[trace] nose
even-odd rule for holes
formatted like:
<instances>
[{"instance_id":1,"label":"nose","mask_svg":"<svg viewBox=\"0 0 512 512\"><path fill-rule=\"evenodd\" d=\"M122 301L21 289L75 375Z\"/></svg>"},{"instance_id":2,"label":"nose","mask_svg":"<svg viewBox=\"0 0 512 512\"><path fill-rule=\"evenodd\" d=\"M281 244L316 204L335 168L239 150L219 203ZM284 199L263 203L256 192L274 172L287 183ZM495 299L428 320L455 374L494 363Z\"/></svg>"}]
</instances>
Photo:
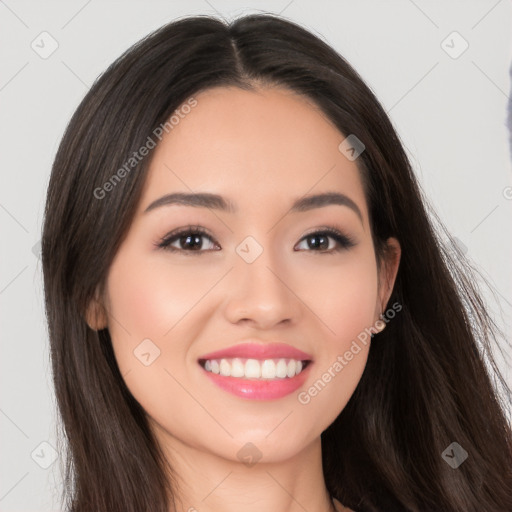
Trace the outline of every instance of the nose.
<instances>
[{"instance_id":1,"label":"nose","mask_svg":"<svg viewBox=\"0 0 512 512\"><path fill-rule=\"evenodd\" d=\"M225 316L232 324L240 324L244 323L258 329L268 329L284 324L294 324L298 322L304 304L301 299L294 291L294 278L289 270L284 270L284 265L277 262L277 258L272 257L270 250L265 250L253 263L248 263L242 259L237 260L233 269L226 289Z\"/></svg>"}]
</instances>

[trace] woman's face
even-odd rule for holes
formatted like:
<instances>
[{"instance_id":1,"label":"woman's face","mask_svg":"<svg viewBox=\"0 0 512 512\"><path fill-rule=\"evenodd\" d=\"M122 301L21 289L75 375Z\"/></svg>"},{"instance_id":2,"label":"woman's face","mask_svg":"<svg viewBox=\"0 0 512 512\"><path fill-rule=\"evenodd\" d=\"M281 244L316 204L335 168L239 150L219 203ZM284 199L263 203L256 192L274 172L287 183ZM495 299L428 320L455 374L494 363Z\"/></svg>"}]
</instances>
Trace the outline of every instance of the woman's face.
<instances>
[{"instance_id":1,"label":"woman's face","mask_svg":"<svg viewBox=\"0 0 512 512\"><path fill-rule=\"evenodd\" d=\"M310 102L283 88L249 92L234 88L214 88L195 96L197 104L178 120L150 155L152 160L142 197L132 224L110 268L104 300L108 326L118 364L128 388L147 413L158 437L170 447L186 446L236 461L248 456L269 462L291 457L310 445L339 415L356 388L366 364L369 346L368 328L374 326L390 295L398 260L381 271L379 280L362 182L356 165L339 146L345 138ZM204 204L173 203L159 198L174 194L212 194L223 197ZM249 343L255 345L246 350L216 356L211 353ZM338 201L307 201L312 195L339 194ZM325 233L325 229L338 231L341 237ZM220 375L232 372L245 377Z\"/></svg>"}]
</instances>

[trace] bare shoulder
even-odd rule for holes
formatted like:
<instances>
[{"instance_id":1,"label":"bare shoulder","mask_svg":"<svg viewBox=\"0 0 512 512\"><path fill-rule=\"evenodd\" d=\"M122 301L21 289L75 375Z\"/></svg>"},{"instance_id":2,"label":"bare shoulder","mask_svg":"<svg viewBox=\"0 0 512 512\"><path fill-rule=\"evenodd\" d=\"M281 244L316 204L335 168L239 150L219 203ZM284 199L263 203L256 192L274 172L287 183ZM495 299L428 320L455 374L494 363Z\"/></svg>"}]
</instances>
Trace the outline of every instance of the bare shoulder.
<instances>
[{"instance_id":1,"label":"bare shoulder","mask_svg":"<svg viewBox=\"0 0 512 512\"><path fill-rule=\"evenodd\" d=\"M353 510L347 507L345 507L335 498L334 497L334 502L336 509L337 512L354 512Z\"/></svg>"}]
</instances>

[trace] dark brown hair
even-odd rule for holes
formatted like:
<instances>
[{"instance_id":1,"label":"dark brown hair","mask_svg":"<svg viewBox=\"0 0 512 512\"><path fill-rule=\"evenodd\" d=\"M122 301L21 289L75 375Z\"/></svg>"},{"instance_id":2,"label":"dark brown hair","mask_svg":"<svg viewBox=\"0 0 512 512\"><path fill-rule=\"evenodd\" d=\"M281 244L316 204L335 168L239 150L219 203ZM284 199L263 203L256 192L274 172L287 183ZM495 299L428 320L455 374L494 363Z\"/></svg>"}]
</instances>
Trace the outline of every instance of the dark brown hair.
<instances>
[{"instance_id":1,"label":"dark brown hair","mask_svg":"<svg viewBox=\"0 0 512 512\"><path fill-rule=\"evenodd\" d=\"M53 377L63 436L61 450L66 452L64 499L71 512L169 512L176 490L172 472L148 426L144 410L125 385L114 356L108 329L92 331L84 319L87 306L103 287L114 256L130 226L151 159L143 159L100 200L94 190L106 183L185 100L202 91L215 86L233 86L248 90L265 86L285 87L312 99L343 135L355 134L366 148L356 161L362 177L369 211L375 249L379 260L385 256L386 240L394 235L402 246L401 262L390 303L399 302L404 308L372 342L365 371L350 401L334 422L322 434L322 454L326 484L331 494L356 511L512 511L512 435L496 383L511 395L494 362L491 350L500 333L481 300L469 263L441 240L442 225L429 210L398 136L381 105L353 68L334 50L302 27L273 15L249 15L227 24L208 16L189 17L169 23L130 48L101 75L80 104L66 130L55 159L49 184L42 240L42 258ZM468 458L455 470L443 460L442 453L455 440L468 452Z\"/></svg>"}]
</instances>

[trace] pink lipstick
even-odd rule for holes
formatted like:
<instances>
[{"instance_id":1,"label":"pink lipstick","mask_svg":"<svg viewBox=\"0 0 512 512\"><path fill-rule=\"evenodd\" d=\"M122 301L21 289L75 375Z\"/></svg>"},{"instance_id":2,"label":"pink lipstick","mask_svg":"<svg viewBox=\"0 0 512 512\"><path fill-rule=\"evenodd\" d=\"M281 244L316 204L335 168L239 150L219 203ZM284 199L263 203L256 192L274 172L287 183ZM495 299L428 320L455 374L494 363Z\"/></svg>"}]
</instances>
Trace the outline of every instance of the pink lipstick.
<instances>
[{"instance_id":1,"label":"pink lipstick","mask_svg":"<svg viewBox=\"0 0 512 512\"><path fill-rule=\"evenodd\" d=\"M302 386L307 377L312 361L312 356L292 346L282 343L272 343L244 343L203 355L199 358L198 362L209 379L220 388L242 398L257 400L272 400L284 397L295 391Z\"/></svg>"}]
</instances>

